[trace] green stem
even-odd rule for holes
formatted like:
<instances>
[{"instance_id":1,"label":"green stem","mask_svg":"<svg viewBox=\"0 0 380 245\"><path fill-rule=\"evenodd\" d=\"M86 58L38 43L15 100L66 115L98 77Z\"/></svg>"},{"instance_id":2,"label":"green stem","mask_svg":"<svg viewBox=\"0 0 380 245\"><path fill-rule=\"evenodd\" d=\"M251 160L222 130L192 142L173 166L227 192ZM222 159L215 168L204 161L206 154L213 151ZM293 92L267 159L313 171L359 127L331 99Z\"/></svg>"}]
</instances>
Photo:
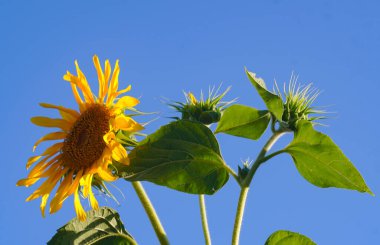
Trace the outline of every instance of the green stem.
<instances>
[{"instance_id":1,"label":"green stem","mask_svg":"<svg viewBox=\"0 0 380 245\"><path fill-rule=\"evenodd\" d=\"M205 240L205 244L207 245L211 245L211 239L208 224L206 208L205 202L204 195L199 195L199 204L201 213L201 217L203 230Z\"/></svg>"},{"instance_id":2,"label":"green stem","mask_svg":"<svg viewBox=\"0 0 380 245\"><path fill-rule=\"evenodd\" d=\"M250 184L253 178L253 177L261 163L262 163L264 158L266 154L271 148L278 139L284 134L285 134L285 131L276 131L270 138L264 146L257 157L254 163L244 180L242 184L246 187L249 187Z\"/></svg>"},{"instance_id":3,"label":"green stem","mask_svg":"<svg viewBox=\"0 0 380 245\"><path fill-rule=\"evenodd\" d=\"M260 164L261 164L267 161L275 156L276 156L287 151L283 150L280 150L275 152L274 152L266 156L261 159Z\"/></svg>"},{"instance_id":4,"label":"green stem","mask_svg":"<svg viewBox=\"0 0 380 245\"><path fill-rule=\"evenodd\" d=\"M228 172L232 175L239 184L240 186L240 181L238 176L234 170L228 165L225 163L224 166Z\"/></svg>"},{"instance_id":5,"label":"green stem","mask_svg":"<svg viewBox=\"0 0 380 245\"><path fill-rule=\"evenodd\" d=\"M159 240L161 245L169 245L169 242L167 236L158 216L152 204L143 187L141 183L137 181L133 182L132 181L133 188L134 186L135 191L139 198L141 203L144 208L147 215L153 227L157 237Z\"/></svg>"},{"instance_id":6,"label":"green stem","mask_svg":"<svg viewBox=\"0 0 380 245\"><path fill-rule=\"evenodd\" d=\"M233 235L232 240L232 245L238 245L239 243L240 234L243 217L245 208L246 201L249 189L249 187L242 187L241 190L238 203L235 219Z\"/></svg>"},{"instance_id":7,"label":"green stem","mask_svg":"<svg viewBox=\"0 0 380 245\"><path fill-rule=\"evenodd\" d=\"M264 146L260 152L251 168L247 175L244 179L241 184L241 189L237 209L235 218L234 229L232 239L232 245L238 245L243 217L248 193L251 182L260 164L269 159L269 158L265 158L266 153L269 151L274 144L286 131L279 130L274 132L273 134ZM272 157L281 153L281 151L279 151L267 156Z\"/></svg>"}]
</instances>

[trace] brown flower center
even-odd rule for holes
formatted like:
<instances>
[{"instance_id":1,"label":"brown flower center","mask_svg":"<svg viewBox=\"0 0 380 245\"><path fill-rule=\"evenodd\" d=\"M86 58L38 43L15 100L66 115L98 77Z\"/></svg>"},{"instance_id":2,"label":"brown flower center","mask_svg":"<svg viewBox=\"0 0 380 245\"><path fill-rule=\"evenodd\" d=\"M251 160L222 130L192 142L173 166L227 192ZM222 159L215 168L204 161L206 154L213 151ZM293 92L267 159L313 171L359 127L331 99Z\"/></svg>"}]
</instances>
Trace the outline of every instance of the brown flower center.
<instances>
[{"instance_id":1,"label":"brown flower center","mask_svg":"<svg viewBox=\"0 0 380 245\"><path fill-rule=\"evenodd\" d=\"M104 105L94 104L84 112L81 115L74 124L71 129L64 142L61 156L64 164L73 169L79 170L85 168L91 167L94 162L100 158L106 145L102 137L109 131L110 112Z\"/></svg>"}]
</instances>

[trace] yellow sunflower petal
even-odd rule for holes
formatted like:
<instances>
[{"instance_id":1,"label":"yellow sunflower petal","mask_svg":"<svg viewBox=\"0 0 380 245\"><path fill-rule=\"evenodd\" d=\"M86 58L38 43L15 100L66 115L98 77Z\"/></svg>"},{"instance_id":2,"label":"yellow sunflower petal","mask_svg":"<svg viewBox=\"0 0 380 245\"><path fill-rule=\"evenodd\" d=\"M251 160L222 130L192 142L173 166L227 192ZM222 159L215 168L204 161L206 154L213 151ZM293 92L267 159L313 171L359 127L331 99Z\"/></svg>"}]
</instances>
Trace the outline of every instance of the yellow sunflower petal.
<instances>
[{"instance_id":1,"label":"yellow sunflower petal","mask_svg":"<svg viewBox=\"0 0 380 245\"><path fill-rule=\"evenodd\" d=\"M123 109L129 107L133 107L139 104L139 100L133 97L129 96L125 96L121 98L120 98L114 106L114 109L117 110Z\"/></svg>"},{"instance_id":2,"label":"yellow sunflower petal","mask_svg":"<svg viewBox=\"0 0 380 245\"><path fill-rule=\"evenodd\" d=\"M121 143L115 142L115 146L112 151L112 158L116 161L122 163L126 165L129 165L129 160L128 155L126 149L120 144Z\"/></svg>"},{"instance_id":3,"label":"yellow sunflower petal","mask_svg":"<svg viewBox=\"0 0 380 245\"><path fill-rule=\"evenodd\" d=\"M128 86L128 87L122 90L117 91L116 96L116 97L131 90L131 85Z\"/></svg>"},{"instance_id":4,"label":"yellow sunflower petal","mask_svg":"<svg viewBox=\"0 0 380 245\"><path fill-rule=\"evenodd\" d=\"M42 196L40 207L42 216L45 217L45 209L46 205L49 195L50 194L46 194Z\"/></svg>"},{"instance_id":5,"label":"yellow sunflower petal","mask_svg":"<svg viewBox=\"0 0 380 245\"><path fill-rule=\"evenodd\" d=\"M41 106L45 108L50 108L59 110L60 113L63 118L64 119L72 123L76 121L76 120L80 115L77 111L61 106L54 105L45 103L40 103L40 107Z\"/></svg>"},{"instance_id":6,"label":"yellow sunflower petal","mask_svg":"<svg viewBox=\"0 0 380 245\"><path fill-rule=\"evenodd\" d=\"M51 154L56 153L60 151L64 144L64 142L58 142L60 143L55 143L55 144L47 148L41 155L42 156L46 156Z\"/></svg>"},{"instance_id":7,"label":"yellow sunflower petal","mask_svg":"<svg viewBox=\"0 0 380 245\"><path fill-rule=\"evenodd\" d=\"M27 170L30 166L41 158L41 156L32 156L34 157L30 157L27 162L26 166Z\"/></svg>"},{"instance_id":8,"label":"yellow sunflower petal","mask_svg":"<svg viewBox=\"0 0 380 245\"><path fill-rule=\"evenodd\" d=\"M131 118L123 115L123 114L118 115L115 119L111 120L112 128L113 126L114 130L117 130L121 129L130 132L136 132L141 130L145 128Z\"/></svg>"},{"instance_id":9,"label":"yellow sunflower petal","mask_svg":"<svg viewBox=\"0 0 380 245\"><path fill-rule=\"evenodd\" d=\"M63 203L66 199L68 197L73 194L74 194L74 192L78 191L79 183L79 182L82 177L83 169L76 174L74 181L69 182L71 183L69 184L67 184L65 189L63 190L62 191L59 197L53 202L53 200L51 201L50 206L50 213L54 213L61 209ZM71 179L72 180L72 176Z\"/></svg>"},{"instance_id":10,"label":"yellow sunflower petal","mask_svg":"<svg viewBox=\"0 0 380 245\"><path fill-rule=\"evenodd\" d=\"M32 165L32 164L38 160L42 157L42 155L38 156L36 156L29 158L29 159L27 163L26 168L29 169ZM57 153L52 153L50 154L49 154L45 156L44 155L42 160L41 158L41 161L35 166L42 164L51 157ZM35 160L36 158L37 160Z\"/></svg>"},{"instance_id":11,"label":"yellow sunflower petal","mask_svg":"<svg viewBox=\"0 0 380 245\"><path fill-rule=\"evenodd\" d=\"M107 170L106 170L101 167L99 167L97 173L103 180L111 182L116 180L118 178L114 176Z\"/></svg>"},{"instance_id":12,"label":"yellow sunflower petal","mask_svg":"<svg viewBox=\"0 0 380 245\"><path fill-rule=\"evenodd\" d=\"M90 203L92 208L94 209L98 209L98 203L94 196L93 192L92 191L92 184L93 174L87 174L87 176L83 179L85 179L83 187L83 196L86 197L84 198L89 197Z\"/></svg>"},{"instance_id":13,"label":"yellow sunflower petal","mask_svg":"<svg viewBox=\"0 0 380 245\"><path fill-rule=\"evenodd\" d=\"M27 176L28 180L30 178L35 178L48 177L46 176L50 173L45 173L45 169L46 169L51 166L58 162L58 160L59 156L57 156L47 161L47 159L44 159L34 166Z\"/></svg>"},{"instance_id":14,"label":"yellow sunflower petal","mask_svg":"<svg viewBox=\"0 0 380 245\"><path fill-rule=\"evenodd\" d=\"M86 102L90 103L94 103L95 102L93 96L93 94L90 87L84 74L79 67L77 60L75 62L76 69L78 76L77 84L78 86L82 91L85 98Z\"/></svg>"},{"instance_id":15,"label":"yellow sunflower petal","mask_svg":"<svg viewBox=\"0 0 380 245\"><path fill-rule=\"evenodd\" d=\"M31 120L31 122L38 126L47 127L56 127L61 129L65 131L69 131L72 125L71 123L63 119L54 119L46 117L32 117Z\"/></svg>"},{"instance_id":16,"label":"yellow sunflower petal","mask_svg":"<svg viewBox=\"0 0 380 245\"><path fill-rule=\"evenodd\" d=\"M37 189L26 199L26 201L30 201L35 199L43 195L50 193L55 186L59 179L65 174L67 170L65 169L64 169L60 171L56 171L56 173L52 175Z\"/></svg>"},{"instance_id":17,"label":"yellow sunflower petal","mask_svg":"<svg viewBox=\"0 0 380 245\"><path fill-rule=\"evenodd\" d=\"M106 60L105 63L105 80L103 92L102 94L103 98L105 98L108 92L109 83L111 72L111 66L109 60Z\"/></svg>"},{"instance_id":18,"label":"yellow sunflower petal","mask_svg":"<svg viewBox=\"0 0 380 245\"><path fill-rule=\"evenodd\" d=\"M59 187L58 188L54 197L50 203L50 206L49 213L54 213L58 211L62 206L63 202L67 197L67 195L66 194L71 185L73 181L73 175L74 171L71 171L70 173L65 176L63 181L61 182Z\"/></svg>"},{"instance_id":19,"label":"yellow sunflower petal","mask_svg":"<svg viewBox=\"0 0 380 245\"><path fill-rule=\"evenodd\" d=\"M118 62L120 62L117 60L115 65L111 80L109 86L108 91L107 100L106 104L108 105L112 104L115 98L116 93L118 89L118 78L120 70Z\"/></svg>"},{"instance_id":20,"label":"yellow sunflower petal","mask_svg":"<svg viewBox=\"0 0 380 245\"><path fill-rule=\"evenodd\" d=\"M76 190L74 196L74 205L77 216L78 217L80 221L85 221L86 219L86 214L81 204L78 192L78 190Z\"/></svg>"},{"instance_id":21,"label":"yellow sunflower petal","mask_svg":"<svg viewBox=\"0 0 380 245\"><path fill-rule=\"evenodd\" d=\"M58 162L53 160L45 164L45 162L42 166L38 166L40 163L28 174L27 178L22 179L17 182L15 186L24 186L28 187L32 185L42 178L44 178L48 177L52 175L58 170L60 169L60 165L56 163Z\"/></svg>"},{"instance_id":22,"label":"yellow sunflower petal","mask_svg":"<svg viewBox=\"0 0 380 245\"><path fill-rule=\"evenodd\" d=\"M87 174L81 178L80 185L83 187L82 192L84 198L87 198L89 193L89 191L91 188L92 174Z\"/></svg>"},{"instance_id":23,"label":"yellow sunflower petal","mask_svg":"<svg viewBox=\"0 0 380 245\"><path fill-rule=\"evenodd\" d=\"M104 143L105 142L107 145L110 144L111 141L115 139L116 136L115 136L114 132L111 131L107 133L103 136Z\"/></svg>"},{"instance_id":24,"label":"yellow sunflower petal","mask_svg":"<svg viewBox=\"0 0 380 245\"><path fill-rule=\"evenodd\" d=\"M91 207L95 210L98 210L99 209L99 205L98 202L95 197L92 191L92 189L90 189L89 195L90 203Z\"/></svg>"},{"instance_id":25,"label":"yellow sunflower petal","mask_svg":"<svg viewBox=\"0 0 380 245\"><path fill-rule=\"evenodd\" d=\"M99 60L98 56L94 55L93 58L93 62L97 72L99 85L98 97L99 103L102 103L104 100L103 94L105 83L105 77L101 66Z\"/></svg>"},{"instance_id":26,"label":"yellow sunflower petal","mask_svg":"<svg viewBox=\"0 0 380 245\"><path fill-rule=\"evenodd\" d=\"M67 135L67 133L63 132L55 132L47 134L46 135L42 137L35 143L33 147L33 151L35 151L36 148L41 142L51 140L55 140L64 139Z\"/></svg>"},{"instance_id":27,"label":"yellow sunflower petal","mask_svg":"<svg viewBox=\"0 0 380 245\"><path fill-rule=\"evenodd\" d=\"M71 83L72 90L76 101L79 107L80 111L80 112L84 112L86 108L85 105L85 104L80 96L79 92L78 91L77 86L75 84Z\"/></svg>"}]
</instances>

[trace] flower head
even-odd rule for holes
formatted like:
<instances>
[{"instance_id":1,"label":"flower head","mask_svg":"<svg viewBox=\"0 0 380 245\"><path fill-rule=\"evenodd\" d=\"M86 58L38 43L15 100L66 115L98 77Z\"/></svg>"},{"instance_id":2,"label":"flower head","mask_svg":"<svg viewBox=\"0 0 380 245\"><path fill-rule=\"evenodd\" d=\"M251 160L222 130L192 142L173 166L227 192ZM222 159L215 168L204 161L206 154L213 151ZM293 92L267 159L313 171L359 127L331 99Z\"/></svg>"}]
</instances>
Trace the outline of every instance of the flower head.
<instances>
[{"instance_id":1,"label":"flower head","mask_svg":"<svg viewBox=\"0 0 380 245\"><path fill-rule=\"evenodd\" d=\"M313 88L311 83L305 86L300 85L297 81L297 77L292 74L287 90L284 83L284 97L283 99L281 93L276 83L276 92L284 101L284 112L282 116L282 121L287 124L287 127L292 130L296 129L297 122L300 120L307 120L312 122L319 119L324 119L324 116L314 116L310 117L311 114L323 114L327 112L318 109L312 105L313 103L320 93L317 89Z\"/></svg>"},{"instance_id":2,"label":"flower head","mask_svg":"<svg viewBox=\"0 0 380 245\"><path fill-rule=\"evenodd\" d=\"M117 139L116 134L121 131L126 131L132 134L142 129L141 125L122 113L126 109L131 109L139 103L139 99L129 96L117 97L131 89L131 85L122 90L118 90L118 78L120 70L117 60L111 76L111 65L106 59L104 71L101 66L98 57L94 55L93 60L97 72L99 83L98 96L94 95L76 60L75 62L77 75L73 75L68 70L63 79L69 81L76 101L79 107L79 111L60 106L43 103L39 104L43 107L59 110L61 118L34 117L30 120L38 126L59 128L56 132L49 133L38 140L33 147L33 151L42 141L55 140L59 141L46 149L42 154L29 158L26 167L29 168L35 164L27 177L18 181L16 185L31 186L44 177L45 181L26 199L29 201L41 197L41 210L43 217L47 201L55 186L59 185L50 203L49 213L55 213L60 209L65 199L74 194L74 205L76 213L80 220L85 220L86 214L81 204L79 194L88 199L93 210L98 208L98 203L94 195L92 187L108 192L103 182L113 181L117 179L111 162L116 161L128 165L129 161L127 151Z\"/></svg>"},{"instance_id":3,"label":"flower head","mask_svg":"<svg viewBox=\"0 0 380 245\"><path fill-rule=\"evenodd\" d=\"M217 89L209 89L209 93L207 99L205 100L202 91L200 99L199 101L191 92L185 93L186 103L178 102L169 105L173 107L178 111L182 113L182 119L197 121L207 125L218 122L221 117L221 112L230 104L235 100L226 102L221 101L231 88L229 86L223 93L219 94L220 87Z\"/></svg>"}]
</instances>

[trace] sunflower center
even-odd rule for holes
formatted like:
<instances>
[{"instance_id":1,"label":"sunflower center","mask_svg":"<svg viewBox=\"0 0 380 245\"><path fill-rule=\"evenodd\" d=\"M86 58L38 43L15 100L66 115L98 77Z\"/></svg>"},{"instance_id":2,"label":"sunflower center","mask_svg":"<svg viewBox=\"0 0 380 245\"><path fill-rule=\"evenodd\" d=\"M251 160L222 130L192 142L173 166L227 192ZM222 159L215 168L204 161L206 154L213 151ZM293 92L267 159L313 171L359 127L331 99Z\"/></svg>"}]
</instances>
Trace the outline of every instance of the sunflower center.
<instances>
[{"instance_id":1,"label":"sunflower center","mask_svg":"<svg viewBox=\"0 0 380 245\"><path fill-rule=\"evenodd\" d=\"M62 148L62 159L65 165L73 169L81 169L91 167L93 163L100 158L106 146L103 137L109 130L110 111L103 105L94 104L84 112L81 115L74 124L64 142L64 146Z\"/></svg>"}]
</instances>

